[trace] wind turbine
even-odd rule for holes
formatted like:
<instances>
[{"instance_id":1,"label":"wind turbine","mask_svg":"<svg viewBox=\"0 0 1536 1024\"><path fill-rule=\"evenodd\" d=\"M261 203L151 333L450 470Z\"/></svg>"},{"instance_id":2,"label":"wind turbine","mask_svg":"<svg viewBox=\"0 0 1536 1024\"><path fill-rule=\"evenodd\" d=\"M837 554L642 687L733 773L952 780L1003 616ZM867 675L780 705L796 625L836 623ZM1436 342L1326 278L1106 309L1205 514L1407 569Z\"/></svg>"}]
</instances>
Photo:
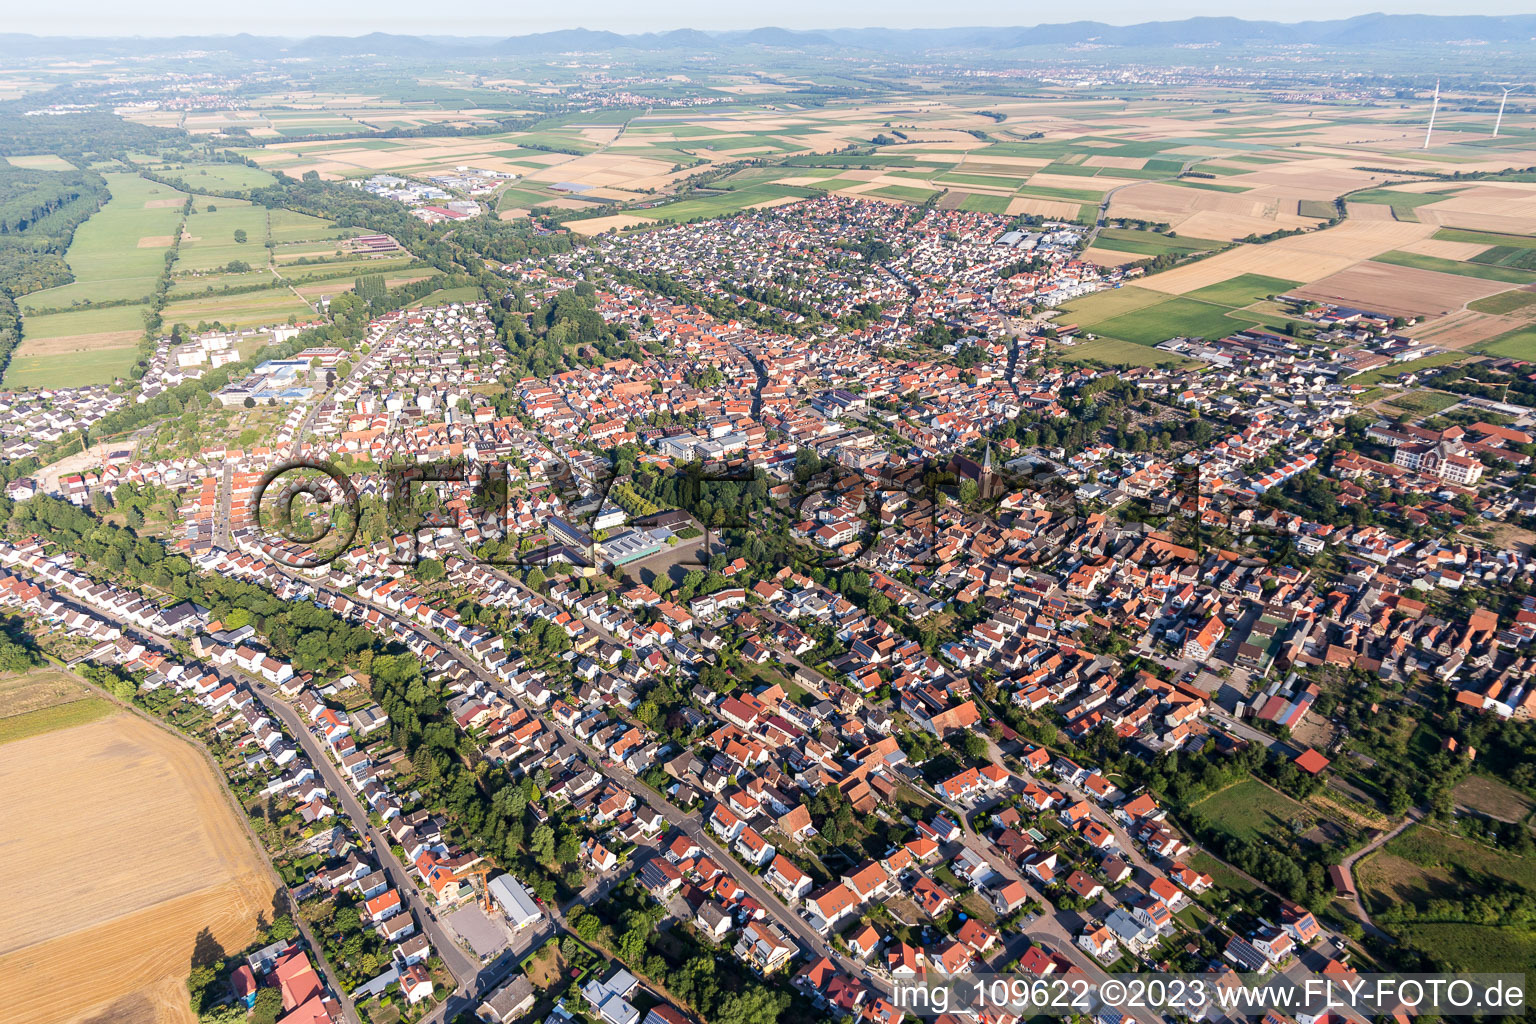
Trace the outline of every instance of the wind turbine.
<instances>
[{"instance_id":1,"label":"wind turbine","mask_svg":"<svg viewBox=\"0 0 1536 1024\"><path fill-rule=\"evenodd\" d=\"M1423 149L1427 150L1430 146L1430 142L1438 106L1440 86L1440 82L1438 78L1434 92L1432 109L1427 128Z\"/></svg>"},{"instance_id":2,"label":"wind turbine","mask_svg":"<svg viewBox=\"0 0 1536 1024\"><path fill-rule=\"evenodd\" d=\"M1491 138L1497 138L1498 136L1508 95L1512 90L1512 88L1504 88L1503 94L1495 125L1492 134Z\"/></svg>"}]
</instances>

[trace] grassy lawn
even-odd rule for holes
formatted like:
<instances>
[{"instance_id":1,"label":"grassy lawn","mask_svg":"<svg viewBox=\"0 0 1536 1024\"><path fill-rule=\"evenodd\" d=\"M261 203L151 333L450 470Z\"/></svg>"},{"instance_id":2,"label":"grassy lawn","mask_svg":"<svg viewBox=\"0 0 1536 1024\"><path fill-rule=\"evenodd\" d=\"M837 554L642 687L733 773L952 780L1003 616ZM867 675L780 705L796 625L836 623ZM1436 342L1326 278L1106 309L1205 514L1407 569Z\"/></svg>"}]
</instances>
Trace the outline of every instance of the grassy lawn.
<instances>
[{"instance_id":1,"label":"grassy lawn","mask_svg":"<svg viewBox=\"0 0 1536 1024\"><path fill-rule=\"evenodd\" d=\"M1253 779L1248 779L1211 795L1194 805L1195 809L1215 827L1239 839L1257 842L1270 833L1291 831L1293 821L1309 826L1318 817L1315 811Z\"/></svg>"},{"instance_id":2,"label":"grassy lawn","mask_svg":"<svg viewBox=\"0 0 1536 1024\"><path fill-rule=\"evenodd\" d=\"M452 288L440 289L430 293L414 304L410 308L416 309L456 302L462 303L476 301L482 298L482 293L479 287L471 285Z\"/></svg>"},{"instance_id":3,"label":"grassy lawn","mask_svg":"<svg viewBox=\"0 0 1536 1024\"><path fill-rule=\"evenodd\" d=\"M1177 186L1212 191L1217 191L1231 193L1242 193L1250 190L1251 186L1242 186L1216 183L1207 181L1197 181L1186 179L1178 179L1168 183Z\"/></svg>"},{"instance_id":4,"label":"grassy lawn","mask_svg":"<svg viewBox=\"0 0 1536 1024\"><path fill-rule=\"evenodd\" d=\"M1519 820L1533 809L1533 801L1527 795L1489 776L1478 774L1466 776L1456 787L1454 793L1457 803L1490 817L1506 821Z\"/></svg>"},{"instance_id":5,"label":"grassy lawn","mask_svg":"<svg viewBox=\"0 0 1536 1024\"><path fill-rule=\"evenodd\" d=\"M1203 851L1195 853L1189 861L1190 865L1199 871L1211 875L1215 885L1226 889L1235 894L1240 894L1259 891L1257 887L1244 876L1222 861Z\"/></svg>"},{"instance_id":6,"label":"grassy lawn","mask_svg":"<svg viewBox=\"0 0 1536 1024\"><path fill-rule=\"evenodd\" d=\"M6 743L57 730L88 723L115 713L120 710L117 705L98 697L91 696L65 703L0 718L0 744Z\"/></svg>"},{"instance_id":7,"label":"grassy lawn","mask_svg":"<svg viewBox=\"0 0 1536 1024\"><path fill-rule=\"evenodd\" d=\"M1374 262L1420 269L1486 280L1515 284L1536 283L1536 272L1507 267L1489 266L1400 251L1390 251L1371 258Z\"/></svg>"},{"instance_id":8,"label":"grassy lawn","mask_svg":"<svg viewBox=\"0 0 1536 1024\"><path fill-rule=\"evenodd\" d=\"M1536 291L1527 291L1519 288L1495 294L1469 303L1468 308L1478 312L1500 315L1513 315L1527 317L1536 317Z\"/></svg>"},{"instance_id":9,"label":"grassy lawn","mask_svg":"<svg viewBox=\"0 0 1536 1024\"><path fill-rule=\"evenodd\" d=\"M1240 307L1265 299L1272 294L1284 294L1300 286L1301 282L1263 275L1248 273L1186 293L1185 297L1231 307Z\"/></svg>"},{"instance_id":10,"label":"grassy lawn","mask_svg":"<svg viewBox=\"0 0 1536 1024\"><path fill-rule=\"evenodd\" d=\"M117 332L131 332L136 336L142 333L144 326L143 314L148 307L143 305L122 305L26 317L23 326L23 338L45 340Z\"/></svg>"},{"instance_id":11,"label":"grassy lawn","mask_svg":"<svg viewBox=\"0 0 1536 1024\"><path fill-rule=\"evenodd\" d=\"M1536 328L1521 328L1474 346L1474 351L1484 354L1511 358L1536 360Z\"/></svg>"},{"instance_id":12,"label":"grassy lawn","mask_svg":"<svg viewBox=\"0 0 1536 1024\"><path fill-rule=\"evenodd\" d=\"M325 220L285 209L273 209L268 212L271 238L276 242L289 242L350 237L359 233L357 229L338 227Z\"/></svg>"},{"instance_id":13,"label":"grassy lawn","mask_svg":"<svg viewBox=\"0 0 1536 1024\"><path fill-rule=\"evenodd\" d=\"M1536 886L1536 858L1495 850L1421 824L1411 828L1356 865L1356 876L1363 897L1374 913L1380 913L1399 903L1410 903L1424 913L1432 900L1449 900L1456 904L1474 895L1512 884L1528 888ZM1536 934L1521 926L1497 927L1457 922L1416 921L1387 927L1403 941L1461 968L1489 971L1530 971L1536 968Z\"/></svg>"},{"instance_id":14,"label":"grassy lawn","mask_svg":"<svg viewBox=\"0 0 1536 1024\"><path fill-rule=\"evenodd\" d=\"M1421 416L1431 415L1447 409L1461 401L1463 396L1427 390L1404 393L1389 400L1385 404L1395 409Z\"/></svg>"}]
</instances>

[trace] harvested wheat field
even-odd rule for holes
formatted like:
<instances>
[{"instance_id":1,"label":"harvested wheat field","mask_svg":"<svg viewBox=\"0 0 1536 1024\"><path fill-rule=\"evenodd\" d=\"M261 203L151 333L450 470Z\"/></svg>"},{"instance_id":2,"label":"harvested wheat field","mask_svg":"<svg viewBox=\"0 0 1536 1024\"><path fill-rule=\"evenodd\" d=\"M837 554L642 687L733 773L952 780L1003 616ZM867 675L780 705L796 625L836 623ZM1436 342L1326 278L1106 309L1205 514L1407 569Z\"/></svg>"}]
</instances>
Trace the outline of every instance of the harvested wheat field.
<instances>
[{"instance_id":1,"label":"harvested wheat field","mask_svg":"<svg viewBox=\"0 0 1536 1024\"><path fill-rule=\"evenodd\" d=\"M6 993L6 1019L21 1024L64 1024L84 1020L191 1024L183 983L203 930L228 951L242 948L258 937L258 918L271 919L275 883L202 754L186 741L129 713L0 745L0 872L14 881L0 910L0 992Z\"/></svg>"},{"instance_id":2,"label":"harvested wheat field","mask_svg":"<svg viewBox=\"0 0 1536 1024\"><path fill-rule=\"evenodd\" d=\"M1072 220L1077 216L1080 204L1061 201L1026 198L1017 198L1010 200L1005 213L1010 216L1026 213L1035 216L1065 220Z\"/></svg>"},{"instance_id":3,"label":"harvested wheat field","mask_svg":"<svg viewBox=\"0 0 1536 1024\"><path fill-rule=\"evenodd\" d=\"M1502 283L1414 268L1365 261L1295 291L1298 296L1397 315L1419 315L1458 311L1468 302L1507 289Z\"/></svg>"},{"instance_id":4,"label":"harvested wheat field","mask_svg":"<svg viewBox=\"0 0 1536 1024\"><path fill-rule=\"evenodd\" d=\"M1516 319L1467 310L1461 310L1444 317L1433 319L1409 328L1406 333L1425 344L1431 344L1440 348L1458 350L1498 336L1522 326L1523 322Z\"/></svg>"},{"instance_id":5,"label":"harvested wheat field","mask_svg":"<svg viewBox=\"0 0 1536 1024\"><path fill-rule=\"evenodd\" d=\"M655 223L654 219L625 214L615 214L615 215L567 222L567 226L575 233L585 235L596 235L608 231Z\"/></svg>"},{"instance_id":6,"label":"harvested wheat field","mask_svg":"<svg viewBox=\"0 0 1536 1024\"><path fill-rule=\"evenodd\" d=\"M1468 261L1490 248L1487 244L1468 242L1461 242L1429 238L1401 246L1401 251L1457 261Z\"/></svg>"}]
</instances>

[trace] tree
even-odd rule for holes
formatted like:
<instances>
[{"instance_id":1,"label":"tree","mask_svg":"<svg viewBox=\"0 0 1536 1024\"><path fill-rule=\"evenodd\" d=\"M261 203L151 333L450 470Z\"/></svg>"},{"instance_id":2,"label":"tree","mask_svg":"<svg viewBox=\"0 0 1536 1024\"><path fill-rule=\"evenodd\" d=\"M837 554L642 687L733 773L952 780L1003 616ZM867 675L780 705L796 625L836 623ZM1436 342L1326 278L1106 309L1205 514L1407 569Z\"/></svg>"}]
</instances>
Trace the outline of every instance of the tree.
<instances>
[{"instance_id":1,"label":"tree","mask_svg":"<svg viewBox=\"0 0 1536 1024\"><path fill-rule=\"evenodd\" d=\"M546 863L554 860L555 842L553 829L545 824L540 824L533 832L530 843L530 850L538 859Z\"/></svg>"},{"instance_id":2,"label":"tree","mask_svg":"<svg viewBox=\"0 0 1536 1024\"><path fill-rule=\"evenodd\" d=\"M274 1024L282 1011L282 995L280 989L268 986L260 989L256 996L254 1005L251 1012L251 1024Z\"/></svg>"},{"instance_id":3,"label":"tree","mask_svg":"<svg viewBox=\"0 0 1536 1024\"><path fill-rule=\"evenodd\" d=\"M244 229L236 229L234 232L234 241L238 244L245 244L248 236Z\"/></svg>"},{"instance_id":4,"label":"tree","mask_svg":"<svg viewBox=\"0 0 1536 1024\"><path fill-rule=\"evenodd\" d=\"M221 1004L203 1013L199 1017L200 1024L246 1024L246 1014L243 1007L238 1007L228 1004Z\"/></svg>"}]
</instances>

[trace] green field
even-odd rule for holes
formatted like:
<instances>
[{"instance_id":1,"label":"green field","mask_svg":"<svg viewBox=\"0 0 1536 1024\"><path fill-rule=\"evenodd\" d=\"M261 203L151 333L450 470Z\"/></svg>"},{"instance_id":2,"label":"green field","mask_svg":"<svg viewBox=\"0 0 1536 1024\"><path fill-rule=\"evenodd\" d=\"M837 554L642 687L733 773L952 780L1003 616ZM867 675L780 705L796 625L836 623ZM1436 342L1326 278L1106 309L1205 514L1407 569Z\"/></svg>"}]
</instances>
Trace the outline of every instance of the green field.
<instances>
[{"instance_id":1,"label":"green field","mask_svg":"<svg viewBox=\"0 0 1536 1024\"><path fill-rule=\"evenodd\" d=\"M1051 199L1069 200L1084 203L1099 203L1103 196L1103 191L1042 186L1026 185L1017 192L1017 196Z\"/></svg>"},{"instance_id":2,"label":"green field","mask_svg":"<svg viewBox=\"0 0 1536 1024\"><path fill-rule=\"evenodd\" d=\"M161 176L178 181L185 190L194 192L211 191L235 192L270 186L276 182L276 178L267 171L235 163L205 163L201 164L170 165L158 171Z\"/></svg>"},{"instance_id":3,"label":"green field","mask_svg":"<svg viewBox=\"0 0 1536 1024\"><path fill-rule=\"evenodd\" d=\"M1420 269L1491 281L1518 284L1536 283L1536 272L1497 266L1490 266L1401 251L1391 251L1371 257L1374 262Z\"/></svg>"},{"instance_id":4,"label":"green field","mask_svg":"<svg viewBox=\"0 0 1536 1024\"><path fill-rule=\"evenodd\" d=\"M1196 361L1190 360L1143 345L1109 338L1097 338L1091 341L1082 342L1069 348L1064 347L1059 350L1060 357L1069 362L1093 361L1110 365L1154 366L1166 363L1173 363L1182 367L1197 365Z\"/></svg>"},{"instance_id":5,"label":"green field","mask_svg":"<svg viewBox=\"0 0 1536 1024\"><path fill-rule=\"evenodd\" d=\"M1469 230L1454 228L1442 228L1434 232L1433 239L1496 246L1536 249L1536 237Z\"/></svg>"},{"instance_id":6,"label":"green field","mask_svg":"<svg viewBox=\"0 0 1536 1024\"><path fill-rule=\"evenodd\" d=\"M1402 192L1389 189L1372 189L1345 196L1347 203L1359 202L1391 206L1395 219L1406 221L1416 221L1417 217L1413 212L1417 207L1443 201L1448 197L1443 194Z\"/></svg>"},{"instance_id":7,"label":"green field","mask_svg":"<svg viewBox=\"0 0 1536 1024\"><path fill-rule=\"evenodd\" d=\"M731 215L756 204L788 196L807 197L815 194L814 190L806 187L765 184L735 190L721 195L686 199L654 208L632 211L640 216L653 217L659 220L676 222Z\"/></svg>"},{"instance_id":8,"label":"green field","mask_svg":"<svg viewBox=\"0 0 1536 1024\"><path fill-rule=\"evenodd\" d=\"M1009 197L974 194L967 194L961 203L960 209L969 211L1004 214L1010 201Z\"/></svg>"},{"instance_id":9,"label":"green field","mask_svg":"<svg viewBox=\"0 0 1536 1024\"><path fill-rule=\"evenodd\" d=\"M1220 248L1230 243L1197 238L1175 237L1150 231L1118 228L1104 228L1095 238L1094 247L1148 256L1160 255L1166 253L1183 254Z\"/></svg>"},{"instance_id":10,"label":"green field","mask_svg":"<svg viewBox=\"0 0 1536 1024\"><path fill-rule=\"evenodd\" d=\"M143 316L148 307L141 305L123 305L80 310L25 318L23 327L25 339L47 340L87 335L130 332L134 340L142 333L144 325Z\"/></svg>"},{"instance_id":11,"label":"green field","mask_svg":"<svg viewBox=\"0 0 1536 1024\"><path fill-rule=\"evenodd\" d=\"M1251 842L1262 842L1266 836L1277 833L1290 833L1293 822L1300 822L1309 827L1319 819L1318 812L1253 779L1247 779L1211 795L1193 805L1192 809L1212 826L1240 840Z\"/></svg>"},{"instance_id":12,"label":"green field","mask_svg":"<svg viewBox=\"0 0 1536 1024\"><path fill-rule=\"evenodd\" d=\"M1383 403L1394 409L1421 416L1436 414L1458 403L1463 396L1428 390L1405 392Z\"/></svg>"},{"instance_id":13,"label":"green field","mask_svg":"<svg viewBox=\"0 0 1536 1024\"><path fill-rule=\"evenodd\" d=\"M1469 897L1510 885L1536 889L1536 858L1493 849L1421 824L1414 826L1356 865L1355 873L1363 901L1377 915L1408 903L1421 913L1432 911L1431 900L1449 900L1454 906ZM1459 968L1492 971L1536 971L1536 935L1526 926L1497 927L1453 921L1445 922L1416 920L1404 923L1386 923L1385 927L1405 941Z\"/></svg>"},{"instance_id":14,"label":"green field","mask_svg":"<svg viewBox=\"0 0 1536 1024\"><path fill-rule=\"evenodd\" d=\"M1536 328L1521 328L1473 346L1473 351L1488 355L1527 360L1536 360Z\"/></svg>"},{"instance_id":15,"label":"green field","mask_svg":"<svg viewBox=\"0 0 1536 1024\"><path fill-rule=\"evenodd\" d=\"M1178 179L1169 182L1169 184L1189 188L1230 193L1240 193L1249 191L1251 187L1216 183L1208 181L1199 181L1187 179Z\"/></svg>"},{"instance_id":16,"label":"green field","mask_svg":"<svg viewBox=\"0 0 1536 1024\"><path fill-rule=\"evenodd\" d=\"M286 209L273 209L268 212L271 239L277 243L350 237L360 233L356 228L340 228L324 220Z\"/></svg>"},{"instance_id":17,"label":"green field","mask_svg":"<svg viewBox=\"0 0 1536 1024\"><path fill-rule=\"evenodd\" d=\"M1299 200L1298 205L1298 214L1303 217L1308 217L1326 220L1338 216L1338 209L1332 201L1322 200Z\"/></svg>"},{"instance_id":18,"label":"green field","mask_svg":"<svg viewBox=\"0 0 1536 1024\"><path fill-rule=\"evenodd\" d=\"M1253 328L1258 321L1228 315L1230 307L1183 297L1173 297L1130 313L1101 321L1091 328L1093 333L1142 345L1153 346L1174 337L1181 336L1217 340L1238 331Z\"/></svg>"},{"instance_id":19,"label":"green field","mask_svg":"<svg viewBox=\"0 0 1536 1024\"><path fill-rule=\"evenodd\" d=\"M1068 302L1062 308L1062 315L1056 319L1062 322L1075 322L1082 328L1090 330L1106 320L1165 301L1166 294L1132 286L1125 286L1120 288L1100 291Z\"/></svg>"},{"instance_id":20,"label":"green field","mask_svg":"<svg viewBox=\"0 0 1536 1024\"><path fill-rule=\"evenodd\" d=\"M1419 359L1398 363L1352 376L1346 379L1349 385L1371 385L1381 381L1394 379L1405 373L1417 372L1458 362L1468 353L1451 351L1439 353Z\"/></svg>"},{"instance_id":21,"label":"green field","mask_svg":"<svg viewBox=\"0 0 1536 1024\"><path fill-rule=\"evenodd\" d=\"M75 278L73 283L32 293L18 300L24 310L63 309L78 301L103 301L149 298L164 267L163 254L170 245L181 220L180 201L184 194L131 173L106 173L111 199L76 230L66 258ZM147 206L160 203L168 206Z\"/></svg>"},{"instance_id":22,"label":"green field","mask_svg":"<svg viewBox=\"0 0 1536 1024\"><path fill-rule=\"evenodd\" d=\"M447 304L455 302L463 303L477 301L483 297L480 287L472 285L452 288L439 289L429 294L409 307L415 309Z\"/></svg>"},{"instance_id":23,"label":"green field","mask_svg":"<svg viewBox=\"0 0 1536 1024\"><path fill-rule=\"evenodd\" d=\"M1480 265L1507 267L1529 270L1536 270L1536 249L1524 246L1500 245L1491 248L1470 258L1468 262Z\"/></svg>"},{"instance_id":24,"label":"green field","mask_svg":"<svg viewBox=\"0 0 1536 1024\"><path fill-rule=\"evenodd\" d=\"M867 195L915 203L922 203L937 194L936 190L896 185L891 185L871 190L863 194Z\"/></svg>"},{"instance_id":25,"label":"green field","mask_svg":"<svg viewBox=\"0 0 1536 1024\"><path fill-rule=\"evenodd\" d=\"M266 209L237 200L198 197L196 208L199 212L188 217L185 230L188 237L183 239L173 273L214 270L236 260L243 261L253 268L264 267L268 258ZM246 242L237 244L233 233L238 230L245 231ZM216 208L214 212L208 212L209 205Z\"/></svg>"},{"instance_id":26,"label":"green field","mask_svg":"<svg viewBox=\"0 0 1536 1024\"><path fill-rule=\"evenodd\" d=\"M279 286L254 292L226 296L219 295L169 302L162 313L164 322L169 325L184 323L195 328L199 322L221 323L228 327L248 327L284 323L291 315L304 322L314 316L314 310L286 287Z\"/></svg>"},{"instance_id":27,"label":"green field","mask_svg":"<svg viewBox=\"0 0 1536 1024\"><path fill-rule=\"evenodd\" d=\"M1529 291L1521 289L1511 289L1468 303L1468 308L1478 312L1502 315L1513 315L1527 317L1536 317L1536 291Z\"/></svg>"},{"instance_id":28,"label":"green field","mask_svg":"<svg viewBox=\"0 0 1536 1024\"><path fill-rule=\"evenodd\" d=\"M1220 283L1211 285L1186 293L1185 297L1231 307L1245 306L1264 299L1273 294L1284 294L1300 286L1301 282L1251 273L1240 275Z\"/></svg>"},{"instance_id":29,"label":"green field","mask_svg":"<svg viewBox=\"0 0 1536 1024\"><path fill-rule=\"evenodd\" d=\"M73 387L94 384L110 384L130 371L139 358L139 349L135 346L94 348L89 351L42 355L15 355L6 369L3 382L7 388L38 388Z\"/></svg>"}]
</instances>

